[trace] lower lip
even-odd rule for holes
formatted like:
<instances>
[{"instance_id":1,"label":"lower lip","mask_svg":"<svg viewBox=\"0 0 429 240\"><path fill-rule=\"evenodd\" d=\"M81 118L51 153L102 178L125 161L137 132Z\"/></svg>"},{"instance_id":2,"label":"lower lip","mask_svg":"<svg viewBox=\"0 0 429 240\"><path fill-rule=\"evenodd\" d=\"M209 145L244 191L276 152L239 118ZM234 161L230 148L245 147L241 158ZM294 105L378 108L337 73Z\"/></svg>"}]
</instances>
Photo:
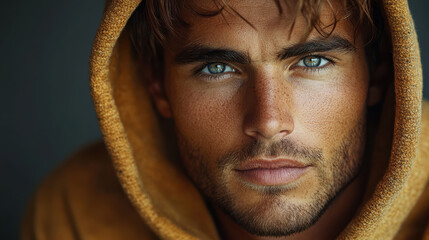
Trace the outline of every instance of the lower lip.
<instances>
[{"instance_id":1,"label":"lower lip","mask_svg":"<svg viewBox=\"0 0 429 240\"><path fill-rule=\"evenodd\" d=\"M268 186L277 185L285 185L292 182L296 180L304 174L305 174L309 167L309 166L305 167L290 167L267 169L261 169L263 168L244 170L236 170L240 177L244 178L245 180L258 185Z\"/></svg>"}]
</instances>

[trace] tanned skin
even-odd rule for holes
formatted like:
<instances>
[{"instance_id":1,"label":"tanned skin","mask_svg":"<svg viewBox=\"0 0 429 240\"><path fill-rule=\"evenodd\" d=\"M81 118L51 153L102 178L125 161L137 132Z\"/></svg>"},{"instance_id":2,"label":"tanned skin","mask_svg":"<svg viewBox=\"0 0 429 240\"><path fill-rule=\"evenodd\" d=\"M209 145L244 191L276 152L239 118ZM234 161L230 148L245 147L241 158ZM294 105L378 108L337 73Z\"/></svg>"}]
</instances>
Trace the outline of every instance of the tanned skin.
<instances>
[{"instance_id":1,"label":"tanned skin","mask_svg":"<svg viewBox=\"0 0 429 240\"><path fill-rule=\"evenodd\" d=\"M366 124L366 110L378 98L372 93L377 93L371 83L362 36L354 34L354 26L347 18L337 1L331 1L332 7L325 3L321 10L321 21L328 26L334 21L334 13L341 18L330 36L326 38L314 30L302 41L307 25L301 16L296 16L294 28L290 31L293 20L292 7L281 2L279 7L275 1L243 0L228 1L248 22L236 14L226 12L210 17L202 17L188 9L183 9L181 14L188 26L179 28L177 37L170 37L164 53L164 74L152 74L164 79L153 77L150 89L158 111L166 118L172 118L174 122L183 165L192 180L206 198L213 211L222 239L333 239L341 232L358 208L365 185L365 176L361 170L365 148ZM211 0L194 2L203 9L216 9ZM151 71L149 64L146 70Z\"/></svg>"}]
</instances>

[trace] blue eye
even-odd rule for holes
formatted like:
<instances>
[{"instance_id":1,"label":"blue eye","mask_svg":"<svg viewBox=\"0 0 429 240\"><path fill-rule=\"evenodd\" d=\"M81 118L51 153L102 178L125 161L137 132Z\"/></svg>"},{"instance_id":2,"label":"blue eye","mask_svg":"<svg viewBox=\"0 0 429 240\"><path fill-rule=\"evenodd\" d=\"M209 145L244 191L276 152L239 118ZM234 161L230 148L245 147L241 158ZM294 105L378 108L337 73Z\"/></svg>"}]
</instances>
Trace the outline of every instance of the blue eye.
<instances>
[{"instance_id":1,"label":"blue eye","mask_svg":"<svg viewBox=\"0 0 429 240\"><path fill-rule=\"evenodd\" d=\"M303 67L314 68L322 67L329 63L329 60L320 56L313 55L311 56L307 56L301 59L300 60L297 64L297 66Z\"/></svg>"},{"instance_id":2,"label":"blue eye","mask_svg":"<svg viewBox=\"0 0 429 240\"><path fill-rule=\"evenodd\" d=\"M235 72L235 69L223 63L210 63L204 67L201 71L206 74L220 74L230 72Z\"/></svg>"}]
</instances>

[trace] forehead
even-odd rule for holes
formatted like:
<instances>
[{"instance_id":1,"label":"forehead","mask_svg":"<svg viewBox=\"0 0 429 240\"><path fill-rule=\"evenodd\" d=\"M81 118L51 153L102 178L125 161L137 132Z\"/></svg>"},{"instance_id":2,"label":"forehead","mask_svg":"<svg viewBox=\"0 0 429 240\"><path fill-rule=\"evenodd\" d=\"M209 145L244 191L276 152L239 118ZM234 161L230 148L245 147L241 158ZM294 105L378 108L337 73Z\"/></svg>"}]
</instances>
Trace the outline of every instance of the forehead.
<instances>
[{"instance_id":1,"label":"forehead","mask_svg":"<svg viewBox=\"0 0 429 240\"><path fill-rule=\"evenodd\" d=\"M296 43L302 40L308 30L311 30L308 39L321 37L320 33L306 23L307 21L302 14L296 12L298 1L294 0L290 1L272 0L260 1L262 0L236 0L226 1L227 5L220 4L223 1L207 0L189 0L186 7L181 11L181 18L188 24L184 27L177 28L181 39L173 38L172 45L180 48L188 44L206 44L218 47L241 48L245 45L257 47L270 47L270 45L283 45L286 43ZM329 4L325 2L320 5L319 19L322 27L325 32L330 32L335 24L334 33L343 37L353 42L353 37L354 29L350 22L343 17L347 15L338 1L329 1ZM336 24L333 23L337 20Z\"/></svg>"}]
</instances>

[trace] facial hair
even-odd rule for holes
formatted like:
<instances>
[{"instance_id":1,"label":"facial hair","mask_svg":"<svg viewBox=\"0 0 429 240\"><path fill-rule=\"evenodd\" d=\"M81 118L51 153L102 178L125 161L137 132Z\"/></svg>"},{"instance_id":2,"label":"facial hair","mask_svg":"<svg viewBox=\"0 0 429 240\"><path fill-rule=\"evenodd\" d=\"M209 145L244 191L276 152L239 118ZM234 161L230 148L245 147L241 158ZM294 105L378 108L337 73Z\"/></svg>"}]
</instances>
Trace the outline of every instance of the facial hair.
<instances>
[{"instance_id":1,"label":"facial hair","mask_svg":"<svg viewBox=\"0 0 429 240\"><path fill-rule=\"evenodd\" d=\"M193 148L181 134L177 134L180 149L186 171L194 183L211 204L215 204L228 216L249 233L260 236L286 236L306 230L318 220L336 197L351 183L358 174L362 164L362 158L365 146L365 138L366 126L362 118L334 149L330 160L325 157L322 149L303 145L286 138L272 143L256 140L247 144L241 148L230 152L218 158L214 167L209 166L208 161L198 148ZM231 173L236 166L253 158L262 156L274 158L284 156L298 160L306 165L312 165L316 170L317 190L309 195L302 201L293 201L288 196L288 192L300 188L305 191L306 186L299 183L293 183L282 186L263 186L243 183L239 188L231 188ZM243 191L254 191L257 200L250 204L243 197Z\"/></svg>"}]
</instances>

